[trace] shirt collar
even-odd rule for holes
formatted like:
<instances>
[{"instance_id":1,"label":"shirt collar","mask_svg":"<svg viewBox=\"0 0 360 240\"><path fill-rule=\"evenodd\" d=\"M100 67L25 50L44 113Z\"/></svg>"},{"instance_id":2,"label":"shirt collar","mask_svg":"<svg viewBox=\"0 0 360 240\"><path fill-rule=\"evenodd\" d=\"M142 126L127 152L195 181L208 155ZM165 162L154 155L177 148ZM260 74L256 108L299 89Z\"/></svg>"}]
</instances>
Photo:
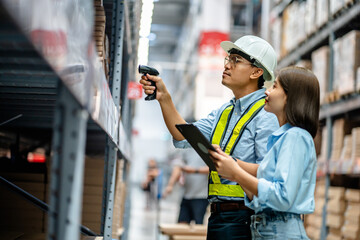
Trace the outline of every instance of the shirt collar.
<instances>
[{"instance_id":1,"label":"shirt collar","mask_svg":"<svg viewBox=\"0 0 360 240\"><path fill-rule=\"evenodd\" d=\"M293 126L289 123L286 123L274 132L273 132L272 136L277 137L279 137L284 134L287 130L291 128Z\"/></svg>"},{"instance_id":2,"label":"shirt collar","mask_svg":"<svg viewBox=\"0 0 360 240\"><path fill-rule=\"evenodd\" d=\"M243 97L239 99L235 99L235 97L234 96L231 100L231 102L234 106L235 105L239 104L237 105L241 108L247 108L256 101L266 96L265 93L266 88L262 88Z\"/></svg>"},{"instance_id":3,"label":"shirt collar","mask_svg":"<svg viewBox=\"0 0 360 240\"><path fill-rule=\"evenodd\" d=\"M286 123L274 132L268 137L267 148L267 150L269 150L285 132L291 128L293 126L289 123Z\"/></svg>"}]
</instances>

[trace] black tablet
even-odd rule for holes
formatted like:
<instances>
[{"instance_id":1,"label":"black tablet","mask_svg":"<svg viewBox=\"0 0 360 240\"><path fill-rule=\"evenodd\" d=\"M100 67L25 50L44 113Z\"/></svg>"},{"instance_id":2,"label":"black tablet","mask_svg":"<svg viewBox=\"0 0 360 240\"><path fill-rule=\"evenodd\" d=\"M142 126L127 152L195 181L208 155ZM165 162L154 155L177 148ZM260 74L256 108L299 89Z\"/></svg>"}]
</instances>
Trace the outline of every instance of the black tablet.
<instances>
[{"instance_id":1,"label":"black tablet","mask_svg":"<svg viewBox=\"0 0 360 240\"><path fill-rule=\"evenodd\" d=\"M207 165L209 167L210 171L217 171L213 162L210 158L210 156L208 152L208 149L215 151L215 150L208 140L205 137L195 125L191 124L175 124L176 127L195 150L200 156Z\"/></svg>"}]
</instances>

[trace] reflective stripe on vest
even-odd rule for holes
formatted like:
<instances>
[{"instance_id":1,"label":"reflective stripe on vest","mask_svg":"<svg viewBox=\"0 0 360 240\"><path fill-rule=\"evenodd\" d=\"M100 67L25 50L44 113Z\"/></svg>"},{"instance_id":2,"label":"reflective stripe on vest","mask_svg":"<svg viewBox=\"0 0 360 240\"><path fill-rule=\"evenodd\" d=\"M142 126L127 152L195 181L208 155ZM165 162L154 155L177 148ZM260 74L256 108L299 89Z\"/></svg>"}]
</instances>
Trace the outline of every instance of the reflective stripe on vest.
<instances>
[{"instance_id":1,"label":"reflective stripe on vest","mask_svg":"<svg viewBox=\"0 0 360 240\"><path fill-rule=\"evenodd\" d=\"M248 123L255 117L257 113L261 110L265 103L265 99L261 99L254 103L248 112L239 119L233 130L231 135L224 148L224 152L229 155L231 155L243 132ZM244 192L242 188L238 185L222 184L220 177L216 171L212 171L209 175L209 196L214 195L218 196L235 197L244 197ZM222 113L216 126L212 138L212 143L215 144L220 145L223 140L227 127L229 121L233 111L233 104L225 109Z\"/></svg>"}]
</instances>

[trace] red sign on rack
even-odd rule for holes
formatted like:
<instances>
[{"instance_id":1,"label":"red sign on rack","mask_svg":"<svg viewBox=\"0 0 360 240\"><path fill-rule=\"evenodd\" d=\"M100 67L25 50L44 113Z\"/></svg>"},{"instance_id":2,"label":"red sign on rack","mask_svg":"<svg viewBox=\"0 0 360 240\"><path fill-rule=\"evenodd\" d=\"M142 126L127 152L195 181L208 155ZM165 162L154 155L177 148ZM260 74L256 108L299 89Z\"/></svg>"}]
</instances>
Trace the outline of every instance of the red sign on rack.
<instances>
[{"instance_id":1,"label":"red sign on rack","mask_svg":"<svg viewBox=\"0 0 360 240\"><path fill-rule=\"evenodd\" d=\"M143 92L142 86L141 84L134 82L129 82L128 84L127 95L128 99L140 99L142 96L142 90Z\"/></svg>"}]
</instances>

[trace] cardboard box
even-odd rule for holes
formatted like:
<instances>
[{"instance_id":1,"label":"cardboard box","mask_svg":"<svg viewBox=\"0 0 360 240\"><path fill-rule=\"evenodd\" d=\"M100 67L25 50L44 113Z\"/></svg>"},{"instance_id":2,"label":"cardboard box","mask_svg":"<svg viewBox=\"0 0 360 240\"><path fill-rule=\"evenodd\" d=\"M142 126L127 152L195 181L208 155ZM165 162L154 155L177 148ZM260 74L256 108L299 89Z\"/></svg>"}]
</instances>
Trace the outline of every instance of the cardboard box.
<instances>
[{"instance_id":1,"label":"cardboard box","mask_svg":"<svg viewBox=\"0 0 360 240\"><path fill-rule=\"evenodd\" d=\"M207 226L205 225L201 225L177 224L160 224L159 227L161 233L165 235L171 236L176 235L191 235L206 236L207 232Z\"/></svg>"},{"instance_id":2,"label":"cardboard box","mask_svg":"<svg viewBox=\"0 0 360 240\"><path fill-rule=\"evenodd\" d=\"M318 215L322 215L325 202L325 199L323 198L317 198L316 196L315 201L315 208L314 213Z\"/></svg>"},{"instance_id":3,"label":"cardboard box","mask_svg":"<svg viewBox=\"0 0 360 240\"><path fill-rule=\"evenodd\" d=\"M341 235L337 235L330 233L329 233L326 238L326 240L342 240L342 236Z\"/></svg>"},{"instance_id":4,"label":"cardboard box","mask_svg":"<svg viewBox=\"0 0 360 240\"><path fill-rule=\"evenodd\" d=\"M345 216L360 216L360 203L358 203L348 202L348 204L345 212Z\"/></svg>"},{"instance_id":5,"label":"cardboard box","mask_svg":"<svg viewBox=\"0 0 360 240\"><path fill-rule=\"evenodd\" d=\"M321 199L324 199L325 195L326 188L325 183L325 181L321 181L319 179L316 183L315 192L315 204L317 199L318 201L318 198L321 202Z\"/></svg>"},{"instance_id":6,"label":"cardboard box","mask_svg":"<svg viewBox=\"0 0 360 240\"><path fill-rule=\"evenodd\" d=\"M316 21L316 0L308 0L306 1L306 5L305 24L305 31L308 36L312 35L316 30L317 29L316 24L314 24Z\"/></svg>"},{"instance_id":7,"label":"cardboard box","mask_svg":"<svg viewBox=\"0 0 360 240\"><path fill-rule=\"evenodd\" d=\"M355 30L348 33L341 38L335 40L334 45L334 78L333 89L339 92L340 96L349 94L354 92L356 83L357 73L357 69L360 65L360 31L355 31Z\"/></svg>"},{"instance_id":8,"label":"cardboard box","mask_svg":"<svg viewBox=\"0 0 360 240\"><path fill-rule=\"evenodd\" d=\"M306 35L305 24L297 19L304 19L306 11L306 3L304 2L293 1L289 6L287 6L283 13L283 33L284 37L282 43L285 49L284 54L294 49L302 42L306 39Z\"/></svg>"},{"instance_id":9,"label":"cardboard box","mask_svg":"<svg viewBox=\"0 0 360 240\"><path fill-rule=\"evenodd\" d=\"M312 70L312 62L309 60L300 60L294 65L301 67L311 70Z\"/></svg>"},{"instance_id":10,"label":"cardboard box","mask_svg":"<svg viewBox=\"0 0 360 240\"><path fill-rule=\"evenodd\" d=\"M360 67L358 67L357 70L356 76L355 91L358 92L360 91Z\"/></svg>"},{"instance_id":11,"label":"cardboard box","mask_svg":"<svg viewBox=\"0 0 360 240\"><path fill-rule=\"evenodd\" d=\"M273 47L277 56L278 61L279 60L281 56L281 51L282 39L281 34L282 36L282 19L279 17L278 17L274 19L270 25L270 40L271 44Z\"/></svg>"},{"instance_id":12,"label":"cardboard box","mask_svg":"<svg viewBox=\"0 0 360 240\"><path fill-rule=\"evenodd\" d=\"M351 225L360 226L360 215L345 215L344 218L345 220L344 225Z\"/></svg>"},{"instance_id":13,"label":"cardboard box","mask_svg":"<svg viewBox=\"0 0 360 240\"><path fill-rule=\"evenodd\" d=\"M343 187L336 187L333 186L329 187L328 193L328 197L329 199L344 200L345 198L345 188Z\"/></svg>"},{"instance_id":14,"label":"cardboard box","mask_svg":"<svg viewBox=\"0 0 360 240\"><path fill-rule=\"evenodd\" d=\"M339 87L339 91L340 95L351 93L355 91L355 84L356 80L357 68L360 67L360 31L351 31L342 37L342 48L344 59L344 69L342 69L342 81L344 81Z\"/></svg>"},{"instance_id":15,"label":"cardboard box","mask_svg":"<svg viewBox=\"0 0 360 240\"><path fill-rule=\"evenodd\" d=\"M340 158L341 152L343 145L344 137L345 119L341 118L343 119L339 119L335 120L333 125L332 132L333 132L332 143L331 158L330 156L331 161L338 161Z\"/></svg>"},{"instance_id":16,"label":"cardboard box","mask_svg":"<svg viewBox=\"0 0 360 240\"><path fill-rule=\"evenodd\" d=\"M344 200L340 200L336 198L332 198L334 199L330 199L327 204L327 211L328 213L339 214L343 214L346 209L346 202Z\"/></svg>"},{"instance_id":17,"label":"cardboard box","mask_svg":"<svg viewBox=\"0 0 360 240\"><path fill-rule=\"evenodd\" d=\"M326 222L327 226L331 227L332 228L339 229L343 226L344 222L344 215L342 214L334 214L330 213L326 215L328 216L327 217Z\"/></svg>"},{"instance_id":18,"label":"cardboard box","mask_svg":"<svg viewBox=\"0 0 360 240\"><path fill-rule=\"evenodd\" d=\"M312 60L312 70L313 72L316 76L319 82L320 90L320 104L326 103L325 102L325 96L328 90L328 84L329 78L328 80L329 58L329 48L328 46L324 46L312 52L311 58Z\"/></svg>"},{"instance_id":19,"label":"cardboard box","mask_svg":"<svg viewBox=\"0 0 360 240\"><path fill-rule=\"evenodd\" d=\"M325 239L336 240L342 240L342 236L341 229L339 229L329 228L329 232L327 238Z\"/></svg>"},{"instance_id":20,"label":"cardboard box","mask_svg":"<svg viewBox=\"0 0 360 240\"><path fill-rule=\"evenodd\" d=\"M351 132L352 136L352 150L351 159L354 160L360 157L360 129L359 127L357 128L353 128Z\"/></svg>"},{"instance_id":21,"label":"cardboard box","mask_svg":"<svg viewBox=\"0 0 360 240\"><path fill-rule=\"evenodd\" d=\"M330 13L331 15L335 15L338 12L343 8L345 7L346 3L347 0L330 0L330 4L329 9L330 7Z\"/></svg>"},{"instance_id":22,"label":"cardboard box","mask_svg":"<svg viewBox=\"0 0 360 240\"><path fill-rule=\"evenodd\" d=\"M353 202L360 203L360 190L358 189L346 189L345 194L345 200L350 201L348 202Z\"/></svg>"},{"instance_id":23,"label":"cardboard box","mask_svg":"<svg viewBox=\"0 0 360 240\"><path fill-rule=\"evenodd\" d=\"M316 3L316 21L315 23L318 28L321 28L326 22L327 24L328 18L328 0L317 0Z\"/></svg>"},{"instance_id":24,"label":"cardboard box","mask_svg":"<svg viewBox=\"0 0 360 240\"><path fill-rule=\"evenodd\" d=\"M321 230L322 229L311 226L307 226L306 229L305 228L307 234L310 239L315 240L320 240L321 234Z\"/></svg>"},{"instance_id":25,"label":"cardboard box","mask_svg":"<svg viewBox=\"0 0 360 240\"><path fill-rule=\"evenodd\" d=\"M360 240L360 228L359 226L349 225L345 225L341 228L342 236L348 239L355 240Z\"/></svg>"},{"instance_id":26,"label":"cardboard box","mask_svg":"<svg viewBox=\"0 0 360 240\"><path fill-rule=\"evenodd\" d=\"M312 214L311 214L307 216L307 226L315 227L316 228L321 229L322 225L322 215Z\"/></svg>"}]
</instances>

